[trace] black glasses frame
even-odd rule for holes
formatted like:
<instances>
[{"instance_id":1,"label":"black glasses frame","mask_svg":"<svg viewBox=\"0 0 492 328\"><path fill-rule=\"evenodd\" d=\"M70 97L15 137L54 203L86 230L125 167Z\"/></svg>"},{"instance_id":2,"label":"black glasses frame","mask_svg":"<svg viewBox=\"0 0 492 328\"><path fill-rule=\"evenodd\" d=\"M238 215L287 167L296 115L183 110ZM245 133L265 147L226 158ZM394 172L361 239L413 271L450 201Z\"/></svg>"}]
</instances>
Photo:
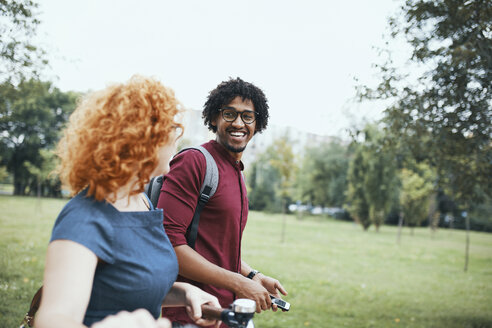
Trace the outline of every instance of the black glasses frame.
<instances>
[{"instance_id":1,"label":"black glasses frame","mask_svg":"<svg viewBox=\"0 0 492 328\"><path fill-rule=\"evenodd\" d=\"M239 112L232 108L221 108L217 110L222 113L222 118L227 122L234 122L237 118L238 114L239 116L240 114L242 122L246 124L251 124L256 121L256 120L258 117L258 113L254 111L247 111ZM233 111L235 114L234 118L232 120L225 117L224 112L226 110ZM245 114L253 114L254 118L253 121L249 122L246 122L243 115Z\"/></svg>"}]
</instances>

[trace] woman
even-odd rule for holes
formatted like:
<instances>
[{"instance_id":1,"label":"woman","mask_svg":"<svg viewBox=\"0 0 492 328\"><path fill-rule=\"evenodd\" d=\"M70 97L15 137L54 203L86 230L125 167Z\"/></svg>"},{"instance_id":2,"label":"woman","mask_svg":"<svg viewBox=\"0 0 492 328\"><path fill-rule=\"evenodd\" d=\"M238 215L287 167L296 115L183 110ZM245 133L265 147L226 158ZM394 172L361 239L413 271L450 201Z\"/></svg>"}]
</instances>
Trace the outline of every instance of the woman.
<instances>
[{"instance_id":1,"label":"woman","mask_svg":"<svg viewBox=\"0 0 492 328\"><path fill-rule=\"evenodd\" d=\"M74 196L61 211L55 223L47 253L42 302L35 320L35 328L74 327L92 326L97 328L110 327L171 327L168 320L158 318L162 306L184 306L197 324L205 325L220 324L215 321L201 319L201 305L206 303L220 308L216 298L189 284L175 283L178 270L176 256L162 226L163 210L155 210L143 192L144 186L152 176L169 171L169 160L176 150L175 143L179 136L176 130L182 126L174 120L180 106L172 91L153 79L134 77L128 83L111 86L102 91L88 95L73 113L58 146L57 153L61 160L59 171L61 180Z\"/></svg>"}]
</instances>

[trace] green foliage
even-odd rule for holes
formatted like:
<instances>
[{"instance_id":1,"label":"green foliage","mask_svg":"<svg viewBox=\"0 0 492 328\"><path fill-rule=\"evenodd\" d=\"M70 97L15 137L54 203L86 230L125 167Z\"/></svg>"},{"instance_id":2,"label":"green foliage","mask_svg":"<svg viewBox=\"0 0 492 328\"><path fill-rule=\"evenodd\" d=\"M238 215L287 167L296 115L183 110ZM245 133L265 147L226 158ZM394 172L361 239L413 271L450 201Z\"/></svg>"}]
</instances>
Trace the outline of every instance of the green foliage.
<instances>
[{"instance_id":1,"label":"green foliage","mask_svg":"<svg viewBox=\"0 0 492 328\"><path fill-rule=\"evenodd\" d=\"M365 196L369 205L369 217L378 230L383 223L385 218L389 211L392 204L393 198L397 190L396 169L396 162L394 154L391 150L383 147L384 136L377 130L375 126L367 126L365 132L365 141L363 145L363 157L368 169L365 173L363 182L364 186Z\"/></svg>"},{"instance_id":2,"label":"green foliage","mask_svg":"<svg viewBox=\"0 0 492 328\"><path fill-rule=\"evenodd\" d=\"M30 174L35 177L35 182L37 186L37 196L39 197L46 194L41 191L43 186L47 187L47 189L51 190L51 196L55 196L54 195L53 191L60 192L59 186L60 184L58 178L54 173L54 169L55 170L58 163L58 160L56 156L53 151L45 149L40 149L39 152L40 164L37 166L28 161L24 162L24 165Z\"/></svg>"},{"instance_id":3,"label":"green foliage","mask_svg":"<svg viewBox=\"0 0 492 328\"><path fill-rule=\"evenodd\" d=\"M269 155L269 165L278 172L279 181L276 190L277 196L283 200L287 200L291 198L293 193L293 187L298 168L296 164L296 158L293 153L291 142L287 136L274 140L271 146L268 147L266 151Z\"/></svg>"},{"instance_id":4,"label":"green foliage","mask_svg":"<svg viewBox=\"0 0 492 328\"><path fill-rule=\"evenodd\" d=\"M4 181L7 178L8 174L7 170L5 166L1 166L0 164L0 182ZM2 163L2 158L0 155L0 163Z\"/></svg>"},{"instance_id":5,"label":"green foliage","mask_svg":"<svg viewBox=\"0 0 492 328\"><path fill-rule=\"evenodd\" d=\"M0 166L0 181L3 181L8 175L6 167L2 166Z\"/></svg>"},{"instance_id":6,"label":"green foliage","mask_svg":"<svg viewBox=\"0 0 492 328\"><path fill-rule=\"evenodd\" d=\"M395 200L398 188L398 182L396 174L396 170L397 164L395 155L392 149L384 146L384 134L377 129L377 126L367 125L362 132L364 140L356 145L355 155L349 168L348 181L349 185L347 193L347 208L353 217L367 230L371 223L375 225L377 231L384 221L384 220Z\"/></svg>"},{"instance_id":7,"label":"green foliage","mask_svg":"<svg viewBox=\"0 0 492 328\"><path fill-rule=\"evenodd\" d=\"M347 186L347 173L349 162L349 155L347 147L342 145L340 141L332 141L334 142L308 147L305 152L303 163L298 180L298 187L300 190L300 198L303 202L321 206L341 207L345 201L345 193Z\"/></svg>"},{"instance_id":8,"label":"green foliage","mask_svg":"<svg viewBox=\"0 0 492 328\"><path fill-rule=\"evenodd\" d=\"M29 76L37 76L37 70L47 64L44 51L32 43L32 38L36 33L36 29L40 22L36 17L38 6L36 2L29 0L0 0L0 32L0 83L9 82L17 82Z\"/></svg>"},{"instance_id":9,"label":"green foliage","mask_svg":"<svg viewBox=\"0 0 492 328\"><path fill-rule=\"evenodd\" d=\"M264 152L258 155L258 159L253 163L249 173L249 178L248 180L250 188L248 195L250 203L250 208L256 210L266 210L272 212L276 211L279 212L284 211L294 193L294 183L298 169L296 162L296 158L293 153L291 143L287 136L274 140L272 144L266 148Z\"/></svg>"},{"instance_id":10,"label":"green foliage","mask_svg":"<svg viewBox=\"0 0 492 328\"><path fill-rule=\"evenodd\" d=\"M43 82L36 80L23 81L16 86L6 82L0 85L0 130L4 131L0 138L0 146L8 170L14 177L14 194L19 195L25 194L27 185L33 176L24 165L24 162L29 162L34 166L40 168L44 160L39 154L40 149L51 149L58 139L58 134L75 107L76 99L78 95L74 93L63 93L49 82Z\"/></svg>"},{"instance_id":11,"label":"green foliage","mask_svg":"<svg viewBox=\"0 0 492 328\"><path fill-rule=\"evenodd\" d=\"M254 320L257 327L267 328L286 327L398 327L414 328L427 327L441 328L492 327L492 290L490 264L492 260L492 234L470 233L475 246L470 249L470 270L462 280L462 245L465 232L440 230L431 240L428 229L416 228L414 238L404 238L400 247L395 247L396 227L385 227L377 234L371 232L365 233L354 228L352 223L330 220L317 220L312 217L299 221L292 215L287 216L286 242L280 244L280 228L285 216L268 214L252 211L243 237L242 258L265 274L278 278L290 294L284 298L292 304L292 310L285 313L268 311L255 315ZM0 327L18 327L33 295L42 282L45 255L53 223L66 200L52 199L41 199L39 208L37 198L0 196L0 282ZM464 303L462 295L468 295Z\"/></svg>"},{"instance_id":12,"label":"green foliage","mask_svg":"<svg viewBox=\"0 0 492 328\"><path fill-rule=\"evenodd\" d=\"M264 161L260 159L251 165L248 176L249 186L248 196L250 208L253 210L273 212L280 212L281 208L279 203L276 198L275 190L275 186L278 180L278 172Z\"/></svg>"},{"instance_id":13,"label":"green foliage","mask_svg":"<svg viewBox=\"0 0 492 328\"><path fill-rule=\"evenodd\" d=\"M386 108L384 120L391 135L391 140L407 145L417 160L427 160L437 170L439 186L463 205L468 206L473 202L482 202L484 194L492 195L492 184L490 172L492 172L492 112L490 108L492 101L492 2L481 0L407 0L399 13L390 20L393 38L404 37L412 48L412 55L405 67L395 67L391 60L381 65L381 82L376 89L362 88L359 94L362 99L392 99L391 105ZM415 84L410 81L417 74ZM412 70L412 75L404 72Z\"/></svg>"},{"instance_id":14,"label":"green foliage","mask_svg":"<svg viewBox=\"0 0 492 328\"><path fill-rule=\"evenodd\" d=\"M364 184L363 184L365 173L367 169L366 164L364 163L362 151L361 147L357 147L354 155L349 165L348 174L347 178L348 182L347 195L346 200L347 202L344 206L357 223L361 224L364 230L367 230L371 224L369 217L369 205L365 196Z\"/></svg>"},{"instance_id":15,"label":"green foliage","mask_svg":"<svg viewBox=\"0 0 492 328\"><path fill-rule=\"evenodd\" d=\"M488 232L492 232L492 198L484 194L484 201L480 203L472 203L467 214L470 221L470 230ZM465 220L463 216L464 212L458 208L452 207L447 211L447 215L455 218L452 224L453 228L460 229L466 229L466 225ZM445 221L446 220L441 220L441 226L449 226L450 223Z\"/></svg>"},{"instance_id":16,"label":"green foliage","mask_svg":"<svg viewBox=\"0 0 492 328\"><path fill-rule=\"evenodd\" d=\"M400 206L407 224L411 226L418 226L426 219L429 214L431 203L431 197L435 195L435 191L432 182L435 180L429 167L424 164L420 164L420 173L409 170L405 168L401 170Z\"/></svg>"}]
</instances>

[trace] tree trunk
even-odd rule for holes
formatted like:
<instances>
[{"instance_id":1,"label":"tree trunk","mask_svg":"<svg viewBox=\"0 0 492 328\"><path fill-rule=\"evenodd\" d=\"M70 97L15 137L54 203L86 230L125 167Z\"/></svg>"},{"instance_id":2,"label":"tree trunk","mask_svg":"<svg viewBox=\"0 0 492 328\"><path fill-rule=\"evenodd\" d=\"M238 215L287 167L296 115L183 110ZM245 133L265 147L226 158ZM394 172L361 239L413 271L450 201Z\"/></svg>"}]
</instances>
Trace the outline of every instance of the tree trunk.
<instances>
[{"instance_id":1,"label":"tree trunk","mask_svg":"<svg viewBox=\"0 0 492 328\"><path fill-rule=\"evenodd\" d=\"M469 252L470 238L469 233L470 235L470 223L469 216L467 215L465 215L466 231L466 237L465 256L465 261L464 272L467 272L469 259Z\"/></svg>"},{"instance_id":2,"label":"tree trunk","mask_svg":"<svg viewBox=\"0 0 492 328\"><path fill-rule=\"evenodd\" d=\"M40 211L41 211L41 183L38 178L37 185L37 210Z\"/></svg>"},{"instance_id":3,"label":"tree trunk","mask_svg":"<svg viewBox=\"0 0 492 328\"><path fill-rule=\"evenodd\" d=\"M285 200L282 200L282 222L283 220L282 226L281 239L281 243L284 243L285 239L286 226L287 222L287 217L285 209Z\"/></svg>"},{"instance_id":4,"label":"tree trunk","mask_svg":"<svg viewBox=\"0 0 492 328\"><path fill-rule=\"evenodd\" d=\"M40 199L41 197L41 184L39 180L37 182L37 198Z\"/></svg>"},{"instance_id":5,"label":"tree trunk","mask_svg":"<svg viewBox=\"0 0 492 328\"><path fill-rule=\"evenodd\" d=\"M404 216L403 212L400 212L399 217L398 227L397 240L397 244L400 244L401 235L402 225L403 227Z\"/></svg>"},{"instance_id":6,"label":"tree trunk","mask_svg":"<svg viewBox=\"0 0 492 328\"><path fill-rule=\"evenodd\" d=\"M296 202L297 208L296 206L297 214L297 218L298 220L302 220L303 218L303 210L301 208L301 202L299 201Z\"/></svg>"},{"instance_id":7,"label":"tree trunk","mask_svg":"<svg viewBox=\"0 0 492 328\"><path fill-rule=\"evenodd\" d=\"M454 228L454 215L450 215L450 219L449 228L451 232Z\"/></svg>"},{"instance_id":8,"label":"tree trunk","mask_svg":"<svg viewBox=\"0 0 492 328\"><path fill-rule=\"evenodd\" d=\"M23 190L24 188L22 183L15 180L15 176L14 179L14 188L13 195L23 195Z\"/></svg>"}]
</instances>

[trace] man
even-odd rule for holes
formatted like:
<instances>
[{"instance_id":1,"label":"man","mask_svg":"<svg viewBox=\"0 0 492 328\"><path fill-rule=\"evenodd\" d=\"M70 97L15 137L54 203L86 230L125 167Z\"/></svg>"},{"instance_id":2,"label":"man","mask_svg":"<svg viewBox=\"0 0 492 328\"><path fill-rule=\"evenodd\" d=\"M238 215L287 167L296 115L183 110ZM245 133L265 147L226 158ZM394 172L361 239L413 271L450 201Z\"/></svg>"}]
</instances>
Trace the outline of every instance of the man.
<instances>
[{"instance_id":1,"label":"man","mask_svg":"<svg viewBox=\"0 0 492 328\"><path fill-rule=\"evenodd\" d=\"M286 296L286 291L278 281L253 269L241 259L241 240L248 214L248 202L245 182L242 175L243 165L241 161L243 152L254 134L266 128L269 116L267 100L263 92L252 84L238 78L223 82L210 92L202 114L205 123L216 135L216 139L202 145L210 152L218 166L219 174L219 184L215 193L210 199L201 212L195 249L187 246L186 235L187 229L191 222L205 174L206 164L204 156L197 150L189 150L176 156L171 163L171 169L163 183L157 207L164 209L164 226L177 255L179 264L179 281L189 282L216 296L223 307L228 307L235 298L248 298L256 301L258 313L271 307L276 312L276 305L272 305L269 294L279 297L279 292ZM181 323L187 323L189 319L184 309L180 308L164 309L164 316Z\"/></svg>"}]
</instances>

